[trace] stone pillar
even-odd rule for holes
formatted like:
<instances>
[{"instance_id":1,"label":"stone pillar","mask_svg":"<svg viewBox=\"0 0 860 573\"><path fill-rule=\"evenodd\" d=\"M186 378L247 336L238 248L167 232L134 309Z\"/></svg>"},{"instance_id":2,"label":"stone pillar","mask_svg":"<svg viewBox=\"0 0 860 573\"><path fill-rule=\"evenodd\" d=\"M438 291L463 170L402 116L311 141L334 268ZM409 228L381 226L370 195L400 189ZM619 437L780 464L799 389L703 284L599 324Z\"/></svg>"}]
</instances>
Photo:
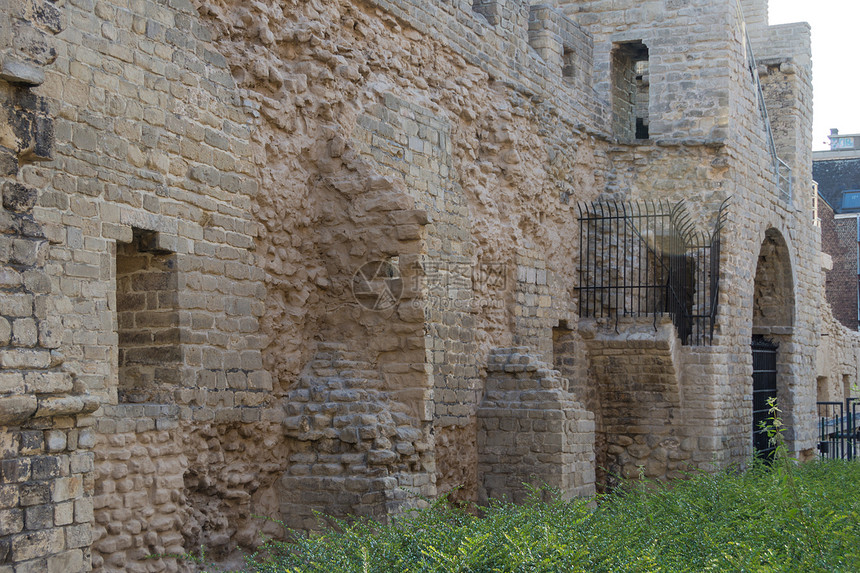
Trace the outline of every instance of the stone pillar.
<instances>
[{"instance_id":1,"label":"stone pillar","mask_svg":"<svg viewBox=\"0 0 860 573\"><path fill-rule=\"evenodd\" d=\"M479 502L486 503L488 499L505 497L519 503L529 494L526 484L537 486L545 485L558 490L564 498L594 494L594 416L568 393L568 381L549 365L541 361L525 347L495 349L490 355L485 397L478 410L478 452Z\"/></svg>"},{"instance_id":2,"label":"stone pillar","mask_svg":"<svg viewBox=\"0 0 860 573\"><path fill-rule=\"evenodd\" d=\"M0 460L0 572L37 571L72 573L89 570L93 512L91 500L94 434L90 413L98 407L98 399L88 395L63 366L61 314L69 311L62 297L57 295L46 271L49 247L64 240L63 230L35 219L34 210L40 190L24 184L19 170L30 162L52 160L54 133L49 101L30 90L45 80L44 68L57 58L52 36L61 31L61 13L54 3L37 0L33 2L0 2L0 188L3 197L0 212Z\"/></svg>"}]
</instances>

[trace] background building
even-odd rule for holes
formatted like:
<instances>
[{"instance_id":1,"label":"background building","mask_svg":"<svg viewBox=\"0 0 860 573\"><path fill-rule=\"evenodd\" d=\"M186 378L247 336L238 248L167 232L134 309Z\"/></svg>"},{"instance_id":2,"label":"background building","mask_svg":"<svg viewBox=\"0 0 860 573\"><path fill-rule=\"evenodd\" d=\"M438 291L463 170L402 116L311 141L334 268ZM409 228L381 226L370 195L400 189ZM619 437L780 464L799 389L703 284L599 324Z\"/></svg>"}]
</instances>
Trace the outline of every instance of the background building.
<instances>
[{"instance_id":1,"label":"background building","mask_svg":"<svg viewBox=\"0 0 860 573\"><path fill-rule=\"evenodd\" d=\"M832 129L830 137L830 151L813 151L813 177L818 185L819 193L832 208L833 220L822 224L822 250L832 257L834 267L826 273L826 293L835 317L847 327L856 331L860 325L860 291L858 287L858 266L860 231L860 134L839 135L837 129Z\"/></svg>"}]
</instances>

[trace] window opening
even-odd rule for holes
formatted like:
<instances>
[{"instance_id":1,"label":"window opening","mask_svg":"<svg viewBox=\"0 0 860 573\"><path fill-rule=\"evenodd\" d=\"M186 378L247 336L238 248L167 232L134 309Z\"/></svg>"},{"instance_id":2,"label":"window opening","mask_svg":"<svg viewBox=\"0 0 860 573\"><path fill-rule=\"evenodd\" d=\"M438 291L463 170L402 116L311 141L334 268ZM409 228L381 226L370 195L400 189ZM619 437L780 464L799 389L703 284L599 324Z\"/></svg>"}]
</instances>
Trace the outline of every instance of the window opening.
<instances>
[{"instance_id":1,"label":"window opening","mask_svg":"<svg viewBox=\"0 0 860 573\"><path fill-rule=\"evenodd\" d=\"M640 41L615 44L611 57L611 94L613 117L613 131L619 139L649 139L649 133L649 60L648 48Z\"/></svg>"},{"instance_id":2,"label":"window opening","mask_svg":"<svg viewBox=\"0 0 860 573\"><path fill-rule=\"evenodd\" d=\"M473 12L481 15L486 19L489 24L494 26L499 23L498 12L498 0L473 0L472 7Z\"/></svg>"},{"instance_id":3,"label":"window opening","mask_svg":"<svg viewBox=\"0 0 860 573\"><path fill-rule=\"evenodd\" d=\"M156 232L134 229L131 243L117 243L116 268L116 302L118 333L118 397L120 402L170 402L173 389L178 383L181 352L179 331L176 254L156 248Z\"/></svg>"},{"instance_id":4,"label":"window opening","mask_svg":"<svg viewBox=\"0 0 860 573\"><path fill-rule=\"evenodd\" d=\"M563 46L562 63L562 77L565 78L574 79L576 71L575 60L575 53L573 49L567 46Z\"/></svg>"}]
</instances>

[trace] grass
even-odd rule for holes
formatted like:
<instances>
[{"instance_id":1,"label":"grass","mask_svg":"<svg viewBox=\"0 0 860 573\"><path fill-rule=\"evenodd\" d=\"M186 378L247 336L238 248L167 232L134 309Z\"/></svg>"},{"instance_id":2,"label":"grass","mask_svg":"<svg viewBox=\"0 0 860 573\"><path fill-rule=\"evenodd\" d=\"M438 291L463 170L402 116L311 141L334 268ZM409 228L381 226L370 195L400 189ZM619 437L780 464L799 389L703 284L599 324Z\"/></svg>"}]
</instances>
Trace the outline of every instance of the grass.
<instances>
[{"instance_id":1,"label":"grass","mask_svg":"<svg viewBox=\"0 0 860 573\"><path fill-rule=\"evenodd\" d=\"M582 500L541 502L539 491L524 505L495 502L479 517L440 502L427 509L412 511L387 526L370 522L342 523L311 537L301 536L289 543L269 541L248 564L248 570L259 573L484 572L626 572L742 571L759 572L860 572L860 464L855 462L825 461L798 465L777 460L773 467L758 463L745 473L726 471L715 474L700 474L667 487L660 484L629 486L626 490L597 498L597 505Z\"/></svg>"}]
</instances>

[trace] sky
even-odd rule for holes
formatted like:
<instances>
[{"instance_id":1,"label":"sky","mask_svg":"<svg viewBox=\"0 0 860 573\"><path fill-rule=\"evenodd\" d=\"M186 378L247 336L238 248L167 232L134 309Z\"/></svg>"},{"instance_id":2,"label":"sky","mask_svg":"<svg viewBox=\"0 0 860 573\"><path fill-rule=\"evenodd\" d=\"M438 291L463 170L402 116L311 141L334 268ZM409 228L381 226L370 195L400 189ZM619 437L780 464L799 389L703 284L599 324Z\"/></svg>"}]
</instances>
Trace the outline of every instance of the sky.
<instances>
[{"instance_id":1,"label":"sky","mask_svg":"<svg viewBox=\"0 0 860 573\"><path fill-rule=\"evenodd\" d=\"M855 51L854 44L860 22L860 0L769 0L769 21L770 25L804 21L810 23L812 30L813 81L814 101L813 149L829 149L827 138L831 128L838 128L842 134L860 133L860 70L852 64L851 56Z\"/></svg>"}]
</instances>

